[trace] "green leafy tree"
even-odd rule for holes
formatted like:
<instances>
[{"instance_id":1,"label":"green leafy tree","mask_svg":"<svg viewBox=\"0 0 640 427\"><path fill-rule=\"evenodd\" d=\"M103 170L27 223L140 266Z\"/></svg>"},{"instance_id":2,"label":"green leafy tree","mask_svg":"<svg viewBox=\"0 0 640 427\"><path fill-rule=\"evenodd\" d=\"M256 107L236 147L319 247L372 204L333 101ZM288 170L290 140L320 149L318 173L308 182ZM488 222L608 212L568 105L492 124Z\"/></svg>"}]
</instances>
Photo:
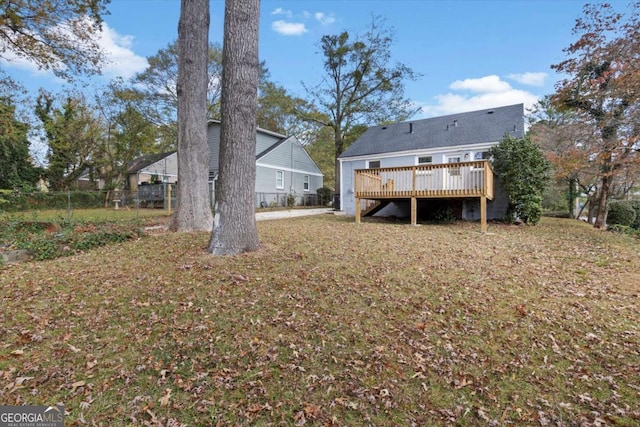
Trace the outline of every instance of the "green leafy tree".
<instances>
[{"instance_id":1,"label":"green leafy tree","mask_svg":"<svg viewBox=\"0 0 640 427\"><path fill-rule=\"evenodd\" d=\"M144 103L143 96L140 92L126 86L120 81L114 81L100 94L95 99L96 109L100 112L105 130L105 136L100 147L100 151L95 162L106 182L106 188L111 189L122 186L127 171L127 167L130 162L141 155L161 152L162 146L156 143L159 136L158 129L141 110L141 104Z\"/></svg>"},{"instance_id":2,"label":"green leafy tree","mask_svg":"<svg viewBox=\"0 0 640 427\"><path fill-rule=\"evenodd\" d=\"M640 117L640 72L638 68L638 53L640 49L640 3L631 3L626 15L615 11L612 5L607 3L598 3L585 5L583 16L576 21L574 33L579 39L564 50L569 58L551 67L566 76L558 85L552 100L559 109L567 108L572 110L582 122L590 126L593 137L587 141L593 163L597 168L598 176L596 216L594 226L599 229L605 225L607 204L615 189L616 181L632 167L640 162L637 150L640 131L638 124Z\"/></svg>"},{"instance_id":3,"label":"green leafy tree","mask_svg":"<svg viewBox=\"0 0 640 427\"><path fill-rule=\"evenodd\" d=\"M401 63L393 64L391 50L393 39L392 31L384 26L384 21L379 17L374 17L369 27L363 34L354 37L345 31L337 35L326 35L321 38L320 48L324 58L325 75L321 83L316 86L305 86L314 105L329 120L322 120L316 117L306 117L330 128L333 132L335 175L336 187L340 182L338 157L355 138L354 131L359 126L388 121L399 121L407 119L417 111L413 104L404 97L404 82L419 77L412 69Z\"/></svg>"},{"instance_id":4,"label":"green leafy tree","mask_svg":"<svg viewBox=\"0 0 640 427\"><path fill-rule=\"evenodd\" d=\"M333 190L335 187L335 156L333 136L331 131L328 127L323 127L313 134L304 147L307 152L322 172L324 176L323 182L325 187L331 188Z\"/></svg>"},{"instance_id":5,"label":"green leafy tree","mask_svg":"<svg viewBox=\"0 0 640 427\"><path fill-rule=\"evenodd\" d=\"M511 219L517 216L527 224L537 224L541 218L542 210L542 195L549 180L550 165L537 145L531 141L528 134L522 139L516 139L507 135L499 144L491 148L489 152L493 160L494 169L508 195L509 203L507 215Z\"/></svg>"},{"instance_id":6,"label":"green leafy tree","mask_svg":"<svg viewBox=\"0 0 640 427\"><path fill-rule=\"evenodd\" d=\"M101 29L102 17L106 12L106 6L110 0L51 0L43 1L21 0L2 0L0 4L0 57L9 61L14 57L24 58L34 63L40 68L50 70L60 77L68 79L75 74L83 72L94 73L99 72L99 66L103 54L97 43L97 36Z\"/></svg>"},{"instance_id":7,"label":"green leafy tree","mask_svg":"<svg viewBox=\"0 0 640 427\"><path fill-rule=\"evenodd\" d=\"M285 88L265 79L261 79L259 90L257 116L257 122L259 127L286 135L295 135L303 142L308 140L317 130L323 128L318 123L309 121L302 118L298 113L300 111L313 111L314 107L305 100L301 98L295 97L290 95Z\"/></svg>"},{"instance_id":8,"label":"green leafy tree","mask_svg":"<svg viewBox=\"0 0 640 427\"><path fill-rule=\"evenodd\" d=\"M16 109L12 102L9 98L2 97L0 100L0 172L0 189L5 189L28 188L34 185L38 178L37 170L32 163L29 152L29 148L30 144L27 136L29 129L28 124L19 120L16 116Z\"/></svg>"},{"instance_id":9,"label":"green leafy tree","mask_svg":"<svg viewBox=\"0 0 640 427\"><path fill-rule=\"evenodd\" d=\"M174 149L177 138L177 126L178 94L177 89L179 58L178 51L178 41L169 44L154 55L147 58L149 66L142 72L133 77L132 82L144 96L145 102L142 111L158 128L164 141L170 141L171 145L165 143L165 150ZM207 81L206 91L207 119L220 119L220 114L222 64L222 46L217 43L209 43L207 63ZM261 82L267 83L269 74L264 62L260 62L260 69ZM271 93L274 85L265 89ZM265 125L270 125L267 118Z\"/></svg>"},{"instance_id":10,"label":"green leafy tree","mask_svg":"<svg viewBox=\"0 0 640 427\"><path fill-rule=\"evenodd\" d=\"M567 108L559 109L553 104L550 97L545 97L536 104L529 117L532 124L529 133L531 140L540 147L553 168L553 177L557 183L563 187L561 191L566 192L567 204L570 216L573 217L575 200L581 192L585 194L592 200L589 204L593 205L595 192L598 182L598 176L597 169L594 165L591 147L592 130L589 124L583 122L573 110Z\"/></svg>"},{"instance_id":11,"label":"green leafy tree","mask_svg":"<svg viewBox=\"0 0 640 427\"><path fill-rule=\"evenodd\" d=\"M94 116L93 111L88 105L83 97L77 94L66 96L61 106L56 106L54 96L46 92L42 91L38 97L36 108L36 115L42 123L46 140L48 146L46 175L53 190L65 190L71 188L76 180L87 170L95 167L100 148L103 142L104 128L99 119Z\"/></svg>"}]
</instances>

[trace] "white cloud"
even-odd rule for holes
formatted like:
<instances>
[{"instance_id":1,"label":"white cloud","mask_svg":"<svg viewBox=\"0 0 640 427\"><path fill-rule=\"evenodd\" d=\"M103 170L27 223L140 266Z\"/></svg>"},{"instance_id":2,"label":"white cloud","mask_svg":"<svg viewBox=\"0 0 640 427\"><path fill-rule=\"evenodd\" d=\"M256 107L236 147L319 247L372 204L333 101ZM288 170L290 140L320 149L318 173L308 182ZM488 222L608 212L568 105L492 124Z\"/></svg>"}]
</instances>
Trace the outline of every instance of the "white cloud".
<instances>
[{"instance_id":1,"label":"white cloud","mask_svg":"<svg viewBox=\"0 0 640 427\"><path fill-rule=\"evenodd\" d=\"M288 18L290 18L292 17L292 13L290 10L286 10L280 7L277 8L271 12L271 15L282 15Z\"/></svg>"},{"instance_id":2,"label":"white cloud","mask_svg":"<svg viewBox=\"0 0 640 427\"><path fill-rule=\"evenodd\" d=\"M107 62L103 68L103 74L108 78L120 77L127 79L131 77L135 74L144 70L148 65L146 58L135 54L132 49L133 36L121 35L104 23L103 24L103 30L98 41L101 48L106 54Z\"/></svg>"},{"instance_id":3,"label":"white cloud","mask_svg":"<svg viewBox=\"0 0 640 427\"><path fill-rule=\"evenodd\" d=\"M128 79L136 73L144 70L148 64L145 58L135 54L132 49L132 44L133 38L130 36L124 36L119 34L105 23L103 23L101 32L96 40L99 47L104 53L105 61L101 69L104 76L108 78L121 77ZM35 63L25 58L19 57L7 51L3 54L3 58L0 62L4 63L7 67L25 71L34 76L49 76L52 80L63 81L54 76L52 72L48 70L39 69Z\"/></svg>"},{"instance_id":4,"label":"white cloud","mask_svg":"<svg viewBox=\"0 0 640 427\"><path fill-rule=\"evenodd\" d=\"M548 77L548 74L544 72L524 72L526 73L514 74L508 74L506 77L519 83L532 86L544 86L546 78Z\"/></svg>"},{"instance_id":5,"label":"white cloud","mask_svg":"<svg viewBox=\"0 0 640 427\"><path fill-rule=\"evenodd\" d=\"M328 25L334 23L336 19L335 18L333 14L328 15L322 12L316 12L314 15L315 19L323 25Z\"/></svg>"},{"instance_id":6,"label":"white cloud","mask_svg":"<svg viewBox=\"0 0 640 427\"><path fill-rule=\"evenodd\" d=\"M420 116L424 118L491 108L522 103L526 109L531 107L539 100L539 96L524 90L516 89L495 75L491 75L480 78L460 80L454 82L448 87L453 90L447 93L435 95L435 102L415 102L422 107Z\"/></svg>"},{"instance_id":7,"label":"white cloud","mask_svg":"<svg viewBox=\"0 0 640 427\"><path fill-rule=\"evenodd\" d=\"M280 20L272 22L272 29L277 32L283 35L299 35L303 34L307 32L307 30L304 23L300 23L288 22Z\"/></svg>"},{"instance_id":8,"label":"white cloud","mask_svg":"<svg viewBox=\"0 0 640 427\"><path fill-rule=\"evenodd\" d=\"M494 93L505 92L511 90L511 86L507 82L501 81L499 76L495 75L489 75L481 78L469 79L454 81L449 87L454 90L466 90L481 93Z\"/></svg>"},{"instance_id":9,"label":"white cloud","mask_svg":"<svg viewBox=\"0 0 640 427\"><path fill-rule=\"evenodd\" d=\"M33 62L25 58L17 56L9 50L3 52L0 60L0 64L9 68L16 68L14 69L25 71L32 75L44 75L48 73L48 71L41 69Z\"/></svg>"}]
</instances>

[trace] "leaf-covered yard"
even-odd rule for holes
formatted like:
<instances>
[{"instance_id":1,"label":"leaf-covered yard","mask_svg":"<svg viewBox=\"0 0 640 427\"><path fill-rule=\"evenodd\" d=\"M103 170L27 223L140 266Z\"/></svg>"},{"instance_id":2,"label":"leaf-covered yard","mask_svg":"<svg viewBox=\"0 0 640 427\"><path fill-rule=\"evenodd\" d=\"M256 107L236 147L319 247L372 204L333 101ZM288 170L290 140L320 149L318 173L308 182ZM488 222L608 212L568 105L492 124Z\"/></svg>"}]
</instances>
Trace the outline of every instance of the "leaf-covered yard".
<instances>
[{"instance_id":1,"label":"leaf-covered yard","mask_svg":"<svg viewBox=\"0 0 640 427\"><path fill-rule=\"evenodd\" d=\"M293 425L640 425L640 241L594 229L577 221L546 219L537 227L490 225L488 236L478 233L478 224L425 225L416 227L384 222L353 223L353 219L325 215L317 217L259 222L262 250L236 257L213 257L205 253L208 234L162 234L98 249L68 258L1 267L0 272L0 404L65 404L68 425L126 426Z\"/></svg>"}]
</instances>

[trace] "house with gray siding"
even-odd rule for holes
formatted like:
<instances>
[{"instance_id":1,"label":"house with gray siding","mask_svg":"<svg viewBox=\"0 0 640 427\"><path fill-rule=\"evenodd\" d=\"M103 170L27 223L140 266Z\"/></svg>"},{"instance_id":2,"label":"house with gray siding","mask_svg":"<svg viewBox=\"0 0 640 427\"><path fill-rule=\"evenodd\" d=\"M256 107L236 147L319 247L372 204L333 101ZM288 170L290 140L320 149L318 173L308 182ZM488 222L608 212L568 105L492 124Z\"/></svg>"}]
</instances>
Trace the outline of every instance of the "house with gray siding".
<instances>
[{"instance_id":1,"label":"house with gray siding","mask_svg":"<svg viewBox=\"0 0 640 427\"><path fill-rule=\"evenodd\" d=\"M491 168L487 151L508 135L518 139L524 137L524 104L513 105L419 120L371 127L339 156L340 177L341 210L359 219L361 215L373 215L407 217L411 216L413 222L421 209L426 209L447 203L455 215L462 219L477 220L496 219L505 217L508 200Z\"/></svg>"},{"instance_id":2,"label":"house with gray siding","mask_svg":"<svg viewBox=\"0 0 640 427\"><path fill-rule=\"evenodd\" d=\"M315 203L316 189L323 187L323 174L295 136L287 136L263 129L258 128L256 135L256 180L255 185L256 199L256 207L263 206L286 206L288 197L295 198L296 205ZM210 162L209 175L213 189L218 176L220 145L220 122L212 119L208 124L207 136L210 152Z\"/></svg>"}]
</instances>

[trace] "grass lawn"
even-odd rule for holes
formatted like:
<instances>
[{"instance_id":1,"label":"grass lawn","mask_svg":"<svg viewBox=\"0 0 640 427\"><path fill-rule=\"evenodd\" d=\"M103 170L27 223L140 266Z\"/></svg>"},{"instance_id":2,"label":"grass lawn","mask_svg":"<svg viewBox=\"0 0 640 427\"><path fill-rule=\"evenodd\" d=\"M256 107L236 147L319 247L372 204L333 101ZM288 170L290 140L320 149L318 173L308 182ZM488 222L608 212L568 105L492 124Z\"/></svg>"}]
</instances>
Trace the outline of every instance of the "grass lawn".
<instances>
[{"instance_id":1,"label":"grass lawn","mask_svg":"<svg viewBox=\"0 0 640 427\"><path fill-rule=\"evenodd\" d=\"M128 426L295 425L377 426L476 425L597 425L640 426L640 240L600 231L577 221L545 218L536 228L490 224L488 236L478 233L478 223L416 226L378 222L354 223L352 218L326 215L258 223L262 246L259 251L234 257L214 257L205 253L207 234L160 234L54 260L0 267L0 405L63 403L68 413L65 425Z\"/></svg>"}]
</instances>

